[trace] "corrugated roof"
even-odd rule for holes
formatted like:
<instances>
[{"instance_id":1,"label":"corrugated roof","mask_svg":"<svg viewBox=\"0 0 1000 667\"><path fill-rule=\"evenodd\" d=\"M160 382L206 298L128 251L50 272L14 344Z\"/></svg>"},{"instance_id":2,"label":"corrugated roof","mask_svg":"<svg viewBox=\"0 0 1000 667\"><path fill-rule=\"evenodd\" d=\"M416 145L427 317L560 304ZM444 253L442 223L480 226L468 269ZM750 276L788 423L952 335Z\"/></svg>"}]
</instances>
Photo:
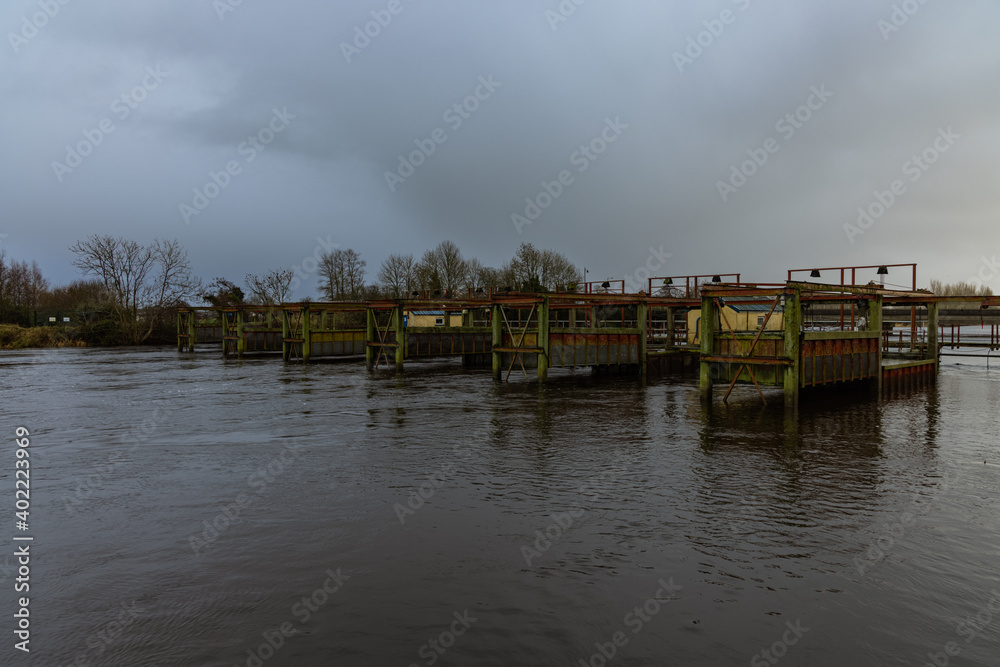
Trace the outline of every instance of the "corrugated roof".
<instances>
[{"instance_id":1,"label":"corrugated roof","mask_svg":"<svg viewBox=\"0 0 1000 667\"><path fill-rule=\"evenodd\" d=\"M723 303L737 312L758 312L767 313L771 308L770 303L745 303L748 301L760 300L760 297L729 297L723 299ZM779 305L775 308L775 312L783 312L783 307Z\"/></svg>"}]
</instances>

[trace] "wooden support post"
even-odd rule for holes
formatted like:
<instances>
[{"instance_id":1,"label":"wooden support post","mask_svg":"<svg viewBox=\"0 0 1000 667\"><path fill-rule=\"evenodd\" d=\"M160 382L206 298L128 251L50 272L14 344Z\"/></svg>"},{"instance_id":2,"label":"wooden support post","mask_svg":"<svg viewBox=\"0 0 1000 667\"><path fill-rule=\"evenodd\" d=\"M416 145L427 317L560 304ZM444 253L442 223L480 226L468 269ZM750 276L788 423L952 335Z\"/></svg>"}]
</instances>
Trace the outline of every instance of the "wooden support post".
<instances>
[{"instance_id":1,"label":"wooden support post","mask_svg":"<svg viewBox=\"0 0 1000 667\"><path fill-rule=\"evenodd\" d=\"M177 348L179 353L183 351L183 343L182 332L184 327L183 318L183 311L178 310L177 315L176 327L177 339Z\"/></svg>"},{"instance_id":2,"label":"wooden support post","mask_svg":"<svg viewBox=\"0 0 1000 667\"><path fill-rule=\"evenodd\" d=\"M703 295L699 329L702 358L712 355L714 351L715 327L717 316L715 303L713 298ZM710 403L712 398L713 381L711 363L701 360L700 367L700 391L702 400Z\"/></svg>"},{"instance_id":3,"label":"wooden support post","mask_svg":"<svg viewBox=\"0 0 1000 667\"><path fill-rule=\"evenodd\" d=\"M302 321L302 335L303 339L302 348L302 361L307 364L310 360L311 356L311 313L309 305L304 305L301 313Z\"/></svg>"},{"instance_id":4,"label":"wooden support post","mask_svg":"<svg viewBox=\"0 0 1000 667\"><path fill-rule=\"evenodd\" d=\"M549 299L546 295L539 307L538 315L537 344L542 350L538 355L537 367L538 379L540 382L546 380L548 375L550 343L549 339L550 321L549 322L550 314Z\"/></svg>"},{"instance_id":5,"label":"wooden support post","mask_svg":"<svg viewBox=\"0 0 1000 667\"><path fill-rule=\"evenodd\" d=\"M667 336L666 347L673 347L675 344L675 309L669 306L666 310L666 322Z\"/></svg>"},{"instance_id":6,"label":"wooden support post","mask_svg":"<svg viewBox=\"0 0 1000 667\"><path fill-rule=\"evenodd\" d=\"M377 342L376 337L376 313L370 306L367 310L366 350L366 366L368 370L372 370L376 356L376 350L371 344Z\"/></svg>"},{"instance_id":7,"label":"wooden support post","mask_svg":"<svg viewBox=\"0 0 1000 667\"><path fill-rule=\"evenodd\" d=\"M503 338L503 322L502 305L498 304L494 304L492 310L492 367L494 380L500 381L502 374L502 353L496 349L502 346Z\"/></svg>"},{"instance_id":8,"label":"wooden support post","mask_svg":"<svg viewBox=\"0 0 1000 667\"><path fill-rule=\"evenodd\" d=\"M785 299L783 316L784 320L784 348L785 356L792 360L792 364L784 369L784 400L786 409L796 409L798 405L799 394L801 383L801 331L802 327L801 294L800 290L795 290L793 294L786 295Z\"/></svg>"},{"instance_id":9,"label":"wooden support post","mask_svg":"<svg viewBox=\"0 0 1000 667\"><path fill-rule=\"evenodd\" d=\"M245 316L243 308L238 308L236 316L236 329L237 343L236 350L238 358L242 358L244 354L246 346L246 341L244 333L244 320Z\"/></svg>"},{"instance_id":10,"label":"wooden support post","mask_svg":"<svg viewBox=\"0 0 1000 667\"><path fill-rule=\"evenodd\" d=\"M282 308L282 357L285 362L289 361L291 356L291 343L286 339L290 338L291 329L289 312L286 309Z\"/></svg>"},{"instance_id":11,"label":"wooden support post","mask_svg":"<svg viewBox=\"0 0 1000 667\"><path fill-rule=\"evenodd\" d=\"M637 321L639 332L638 358L640 369L640 375L644 378L647 374L647 341L648 331L647 322L649 311L648 303L642 302L637 306Z\"/></svg>"},{"instance_id":12,"label":"wooden support post","mask_svg":"<svg viewBox=\"0 0 1000 667\"><path fill-rule=\"evenodd\" d=\"M395 361L396 371L403 371L405 353L405 345L406 341L405 330L403 325L404 317L403 305L399 305L394 309L395 327L395 340L396 344Z\"/></svg>"},{"instance_id":13,"label":"wooden support post","mask_svg":"<svg viewBox=\"0 0 1000 667\"><path fill-rule=\"evenodd\" d=\"M194 352L195 348L197 332L196 327L196 314L194 310L188 312L188 352Z\"/></svg>"},{"instance_id":14,"label":"wooden support post","mask_svg":"<svg viewBox=\"0 0 1000 667\"><path fill-rule=\"evenodd\" d=\"M870 302L869 313L869 324L870 330L878 333L876 364L877 389L881 393L883 386L882 357L882 335L883 321L882 296L877 296L874 300Z\"/></svg>"},{"instance_id":15,"label":"wooden support post","mask_svg":"<svg viewBox=\"0 0 1000 667\"><path fill-rule=\"evenodd\" d=\"M222 327L222 350L224 358L229 358L230 350L230 344L229 337L232 335L230 329L230 319L227 312L220 309L219 314L221 315Z\"/></svg>"},{"instance_id":16,"label":"wooden support post","mask_svg":"<svg viewBox=\"0 0 1000 667\"><path fill-rule=\"evenodd\" d=\"M938 337L939 305L936 301L927 304L927 341L925 353L925 359L938 361ZM935 374L937 371L937 362L935 365Z\"/></svg>"}]
</instances>

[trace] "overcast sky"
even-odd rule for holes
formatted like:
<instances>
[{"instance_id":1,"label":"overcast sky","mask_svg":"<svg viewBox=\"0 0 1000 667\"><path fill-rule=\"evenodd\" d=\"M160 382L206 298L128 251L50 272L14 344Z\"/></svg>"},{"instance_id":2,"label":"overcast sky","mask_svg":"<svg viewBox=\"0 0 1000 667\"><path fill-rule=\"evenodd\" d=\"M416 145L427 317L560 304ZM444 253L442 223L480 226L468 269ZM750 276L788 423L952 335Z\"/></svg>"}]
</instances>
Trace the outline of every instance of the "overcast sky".
<instances>
[{"instance_id":1,"label":"overcast sky","mask_svg":"<svg viewBox=\"0 0 1000 667\"><path fill-rule=\"evenodd\" d=\"M1000 293L1000 268L982 261L1000 254L1000 4L993 0L769 0L656 1L652 0L378 0L372 1L240 0L6 0L0 8L0 118L3 136L0 182L0 244L14 260L35 260L57 286L78 277L67 246L91 234L179 239L199 276L235 279L270 268L301 266L322 242L356 249L367 262L370 281L388 252L421 252L447 238L488 265L499 265L524 241L563 252L592 278L633 276L647 262L660 275L730 272L761 282L783 281L786 268L918 262L920 279L966 280L980 273ZM320 294L311 276L296 296ZM859 206L873 214L859 225ZM898 271L888 283L909 282Z\"/></svg>"}]
</instances>

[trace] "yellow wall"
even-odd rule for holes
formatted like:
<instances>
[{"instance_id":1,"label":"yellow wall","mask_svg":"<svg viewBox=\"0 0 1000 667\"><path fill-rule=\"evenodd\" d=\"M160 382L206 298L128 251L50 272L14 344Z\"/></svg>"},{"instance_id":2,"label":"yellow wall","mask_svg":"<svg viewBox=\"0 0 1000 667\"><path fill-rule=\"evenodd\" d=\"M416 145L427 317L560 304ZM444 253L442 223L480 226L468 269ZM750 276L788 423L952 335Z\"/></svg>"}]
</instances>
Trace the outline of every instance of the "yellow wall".
<instances>
[{"instance_id":1,"label":"yellow wall","mask_svg":"<svg viewBox=\"0 0 1000 667\"><path fill-rule=\"evenodd\" d=\"M436 319L444 317L441 315L414 315L412 312L406 311L407 327L423 327L446 326L444 325L435 325ZM449 317L450 322L445 325L459 328L462 324L462 317L461 313L451 313Z\"/></svg>"},{"instance_id":2,"label":"yellow wall","mask_svg":"<svg viewBox=\"0 0 1000 667\"><path fill-rule=\"evenodd\" d=\"M721 324L723 332L728 332L731 328L737 332L758 331L758 319L766 316L767 312L737 312L731 306L726 306L722 312L722 320ZM700 325L698 321L701 316L701 309L694 309L688 312L688 345L696 345L700 343ZM770 331L783 329L783 312L773 312L764 330Z\"/></svg>"}]
</instances>

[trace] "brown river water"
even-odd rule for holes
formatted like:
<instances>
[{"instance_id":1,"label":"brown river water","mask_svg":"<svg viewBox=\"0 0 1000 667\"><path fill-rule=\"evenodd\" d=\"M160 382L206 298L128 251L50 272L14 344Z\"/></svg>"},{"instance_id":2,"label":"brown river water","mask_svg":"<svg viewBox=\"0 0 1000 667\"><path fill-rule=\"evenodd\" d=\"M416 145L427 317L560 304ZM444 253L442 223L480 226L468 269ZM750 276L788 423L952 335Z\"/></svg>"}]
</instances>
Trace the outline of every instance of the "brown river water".
<instances>
[{"instance_id":1,"label":"brown river water","mask_svg":"<svg viewBox=\"0 0 1000 667\"><path fill-rule=\"evenodd\" d=\"M647 381L553 372L549 383L494 383L489 373L447 362L409 365L403 374L368 372L359 364L284 364L279 360L223 361L215 352L180 355L170 348L115 350L73 349L0 352L0 391L6 447L0 450L0 494L11 515L0 571L6 645L0 647L0 665L342 665L347 666L612 665L1000 665L1000 370L970 359L945 364L936 385L881 401L868 394L827 393L806 398L797 414L785 415L779 398L763 408L753 390L738 392L729 406L702 407L695 378L671 376ZM15 649L15 544L17 534L30 536L30 655ZM30 530L14 529L15 428L30 431L31 491Z\"/></svg>"}]
</instances>

